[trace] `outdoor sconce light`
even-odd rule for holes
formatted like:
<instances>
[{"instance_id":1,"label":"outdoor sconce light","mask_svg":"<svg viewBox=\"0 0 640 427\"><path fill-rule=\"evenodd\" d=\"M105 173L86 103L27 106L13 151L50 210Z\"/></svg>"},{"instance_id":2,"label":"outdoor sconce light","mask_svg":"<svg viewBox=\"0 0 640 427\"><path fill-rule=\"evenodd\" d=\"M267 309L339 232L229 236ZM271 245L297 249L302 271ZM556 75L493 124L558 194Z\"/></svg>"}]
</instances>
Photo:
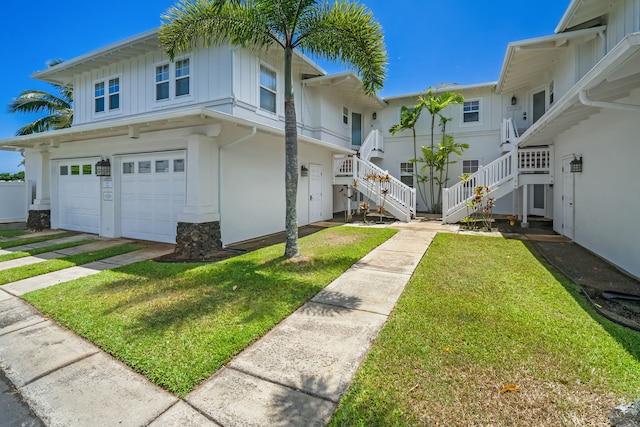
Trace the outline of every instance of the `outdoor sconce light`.
<instances>
[{"instance_id":1,"label":"outdoor sconce light","mask_svg":"<svg viewBox=\"0 0 640 427\"><path fill-rule=\"evenodd\" d=\"M377 112L373 112L372 115L372 120L377 120Z\"/></svg>"},{"instance_id":2,"label":"outdoor sconce light","mask_svg":"<svg viewBox=\"0 0 640 427\"><path fill-rule=\"evenodd\" d=\"M105 177L110 177L111 175L111 167L109 159L102 159L96 163L95 168L96 176Z\"/></svg>"},{"instance_id":3,"label":"outdoor sconce light","mask_svg":"<svg viewBox=\"0 0 640 427\"><path fill-rule=\"evenodd\" d=\"M573 158L575 159L570 162L570 171L573 173L582 172L583 162L581 157L578 158Z\"/></svg>"},{"instance_id":4,"label":"outdoor sconce light","mask_svg":"<svg viewBox=\"0 0 640 427\"><path fill-rule=\"evenodd\" d=\"M517 99L515 95L513 95L511 99L511 105L513 106L517 105Z\"/></svg>"},{"instance_id":5,"label":"outdoor sconce light","mask_svg":"<svg viewBox=\"0 0 640 427\"><path fill-rule=\"evenodd\" d=\"M307 177L309 173L309 169L304 165L301 166L301 170L300 172L302 177Z\"/></svg>"}]
</instances>

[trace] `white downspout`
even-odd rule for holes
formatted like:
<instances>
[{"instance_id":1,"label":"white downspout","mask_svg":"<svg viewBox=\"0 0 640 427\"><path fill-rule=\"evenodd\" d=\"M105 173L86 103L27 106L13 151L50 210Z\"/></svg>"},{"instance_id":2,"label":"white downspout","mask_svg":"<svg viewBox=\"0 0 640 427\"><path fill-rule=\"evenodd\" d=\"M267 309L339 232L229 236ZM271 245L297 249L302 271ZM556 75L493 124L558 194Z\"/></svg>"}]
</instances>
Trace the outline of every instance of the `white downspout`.
<instances>
[{"instance_id":1,"label":"white downspout","mask_svg":"<svg viewBox=\"0 0 640 427\"><path fill-rule=\"evenodd\" d=\"M625 104L612 102L598 101L592 100L588 98L587 91L581 90L579 93L579 99L582 104L586 106L609 109L614 109L630 111L640 112L640 105Z\"/></svg>"}]
</instances>

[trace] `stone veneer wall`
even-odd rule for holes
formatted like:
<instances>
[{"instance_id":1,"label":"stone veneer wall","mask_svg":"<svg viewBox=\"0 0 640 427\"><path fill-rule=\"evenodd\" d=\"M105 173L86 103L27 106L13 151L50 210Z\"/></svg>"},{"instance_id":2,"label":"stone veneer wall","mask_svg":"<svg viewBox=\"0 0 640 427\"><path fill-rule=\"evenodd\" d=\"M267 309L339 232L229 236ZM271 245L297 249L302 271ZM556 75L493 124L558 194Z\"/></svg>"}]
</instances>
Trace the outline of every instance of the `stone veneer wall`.
<instances>
[{"instance_id":1,"label":"stone veneer wall","mask_svg":"<svg viewBox=\"0 0 640 427\"><path fill-rule=\"evenodd\" d=\"M220 225L218 221L213 222L199 223L189 223L179 222L177 225L176 246L174 251L176 258L188 260L195 260L206 259L214 253L222 248Z\"/></svg>"},{"instance_id":2,"label":"stone veneer wall","mask_svg":"<svg viewBox=\"0 0 640 427\"><path fill-rule=\"evenodd\" d=\"M51 210L29 210L28 214L27 225L27 229L39 231L41 230L50 229L51 225L50 224L51 214Z\"/></svg>"}]
</instances>

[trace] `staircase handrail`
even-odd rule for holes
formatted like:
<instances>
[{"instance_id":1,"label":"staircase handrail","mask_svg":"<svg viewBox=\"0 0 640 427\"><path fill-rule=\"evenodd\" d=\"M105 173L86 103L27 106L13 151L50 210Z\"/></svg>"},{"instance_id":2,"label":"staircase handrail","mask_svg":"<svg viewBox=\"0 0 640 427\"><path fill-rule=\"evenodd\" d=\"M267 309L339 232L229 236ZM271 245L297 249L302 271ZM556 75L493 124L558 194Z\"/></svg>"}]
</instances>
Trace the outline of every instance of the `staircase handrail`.
<instances>
[{"instance_id":1,"label":"staircase handrail","mask_svg":"<svg viewBox=\"0 0 640 427\"><path fill-rule=\"evenodd\" d=\"M371 191L378 199L376 204L380 205L384 197L381 191L381 187L380 183L367 179L368 176L376 175L389 176L389 181L384 185L388 191L386 195L385 203L392 203L406 215L407 220L411 218L416 213L416 190L410 187L391 175L386 171L382 169L370 162L359 158L354 158L355 163L354 172L354 179L357 180L357 185Z\"/></svg>"},{"instance_id":2,"label":"staircase handrail","mask_svg":"<svg viewBox=\"0 0 640 427\"><path fill-rule=\"evenodd\" d=\"M491 190L496 188L514 177L516 168L514 163L516 152L509 152L490 163L486 166L479 166L478 170L469 176L467 180L459 182L448 188L443 188L443 220L448 215L464 207L474 194L474 189L478 186L487 186Z\"/></svg>"},{"instance_id":3,"label":"staircase handrail","mask_svg":"<svg viewBox=\"0 0 640 427\"><path fill-rule=\"evenodd\" d=\"M383 151L383 137L382 132L378 129L372 129L371 131L361 146L359 151L360 153L360 158L367 160L367 161L371 159L371 155L373 151Z\"/></svg>"},{"instance_id":4,"label":"staircase handrail","mask_svg":"<svg viewBox=\"0 0 640 427\"><path fill-rule=\"evenodd\" d=\"M501 132L501 144L511 143L514 144L516 143L519 136L513 120L512 118L504 118L502 123Z\"/></svg>"}]
</instances>

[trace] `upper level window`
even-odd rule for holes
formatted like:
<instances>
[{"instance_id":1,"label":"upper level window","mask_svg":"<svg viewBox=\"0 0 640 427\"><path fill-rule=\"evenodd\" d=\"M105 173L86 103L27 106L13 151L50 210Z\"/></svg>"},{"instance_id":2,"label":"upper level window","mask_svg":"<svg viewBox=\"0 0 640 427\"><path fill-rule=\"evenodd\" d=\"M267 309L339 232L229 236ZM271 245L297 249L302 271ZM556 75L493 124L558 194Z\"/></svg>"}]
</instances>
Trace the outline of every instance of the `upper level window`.
<instances>
[{"instance_id":1,"label":"upper level window","mask_svg":"<svg viewBox=\"0 0 640 427\"><path fill-rule=\"evenodd\" d=\"M343 124L348 125L349 121L349 111L347 107L343 107L343 119L342 117Z\"/></svg>"},{"instance_id":2,"label":"upper level window","mask_svg":"<svg viewBox=\"0 0 640 427\"><path fill-rule=\"evenodd\" d=\"M260 67L260 108L274 113L276 112L276 84L277 80L275 71L261 64Z\"/></svg>"},{"instance_id":3,"label":"upper level window","mask_svg":"<svg viewBox=\"0 0 640 427\"><path fill-rule=\"evenodd\" d=\"M190 78L189 77L190 75L189 58L177 61L176 60L175 72L176 80L175 85L175 89L176 97L186 95L190 94L189 93Z\"/></svg>"},{"instance_id":4,"label":"upper level window","mask_svg":"<svg viewBox=\"0 0 640 427\"><path fill-rule=\"evenodd\" d=\"M109 79L94 83L94 112L99 113L116 110L120 109L120 97L121 89L119 77Z\"/></svg>"},{"instance_id":5,"label":"upper level window","mask_svg":"<svg viewBox=\"0 0 640 427\"><path fill-rule=\"evenodd\" d=\"M480 122L480 100L470 100L464 102L463 109L463 123L469 123Z\"/></svg>"},{"instance_id":6,"label":"upper level window","mask_svg":"<svg viewBox=\"0 0 640 427\"><path fill-rule=\"evenodd\" d=\"M168 63L160 64L155 66L155 100L160 101L173 99L186 96L191 94L191 78L190 59L187 58L178 60L173 63Z\"/></svg>"}]
</instances>

